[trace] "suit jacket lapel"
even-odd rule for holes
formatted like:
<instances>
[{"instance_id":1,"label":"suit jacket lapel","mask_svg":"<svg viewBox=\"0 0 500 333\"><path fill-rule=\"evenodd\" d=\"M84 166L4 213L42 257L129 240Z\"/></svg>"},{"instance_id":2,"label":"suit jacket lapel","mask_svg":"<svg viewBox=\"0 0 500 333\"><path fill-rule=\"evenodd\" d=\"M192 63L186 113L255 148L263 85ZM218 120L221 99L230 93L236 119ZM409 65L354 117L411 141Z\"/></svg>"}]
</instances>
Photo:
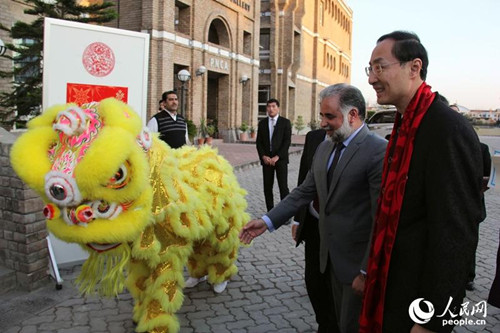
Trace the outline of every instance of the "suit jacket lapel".
<instances>
[{"instance_id":1,"label":"suit jacket lapel","mask_svg":"<svg viewBox=\"0 0 500 333\"><path fill-rule=\"evenodd\" d=\"M273 137L271 138L272 142L273 150L279 145L276 142L278 135L280 132L282 124L281 117L278 117L278 118L275 124L273 132ZM275 150L274 152L276 152ZM270 133L269 134L270 136Z\"/></svg>"},{"instance_id":2,"label":"suit jacket lapel","mask_svg":"<svg viewBox=\"0 0 500 333\"><path fill-rule=\"evenodd\" d=\"M330 198L342 173L348 164L350 160L351 160L358 150L360 145L364 140L368 133L366 125L353 139L349 144L342 155L333 174L332 179L328 193L327 202Z\"/></svg>"}]
</instances>

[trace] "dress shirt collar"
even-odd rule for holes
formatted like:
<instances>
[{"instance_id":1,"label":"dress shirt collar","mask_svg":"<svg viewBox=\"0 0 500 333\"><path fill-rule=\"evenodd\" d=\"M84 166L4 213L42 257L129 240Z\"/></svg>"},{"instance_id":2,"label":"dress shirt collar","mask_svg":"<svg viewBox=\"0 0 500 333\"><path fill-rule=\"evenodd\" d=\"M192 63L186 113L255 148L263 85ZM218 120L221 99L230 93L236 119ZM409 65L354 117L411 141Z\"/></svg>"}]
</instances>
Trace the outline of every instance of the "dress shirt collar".
<instances>
[{"instance_id":1,"label":"dress shirt collar","mask_svg":"<svg viewBox=\"0 0 500 333\"><path fill-rule=\"evenodd\" d=\"M361 126L355 131L345 140L344 139L343 143L346 148L349 144L359 132L365 125L363 122L362 126Z\"/></svg>"},{"instance_id":2,"label":"dress shirt collar","mask_svg":"<svg viewBox=\"0 0 500 333\"><path fill-rule=\"evenodd\" d=\"M177 113L173 113L166 109L162 109L167 112L174 121L176 121L177 115Z\"/></svg>"},{"instance_id":3,"label":"dress shirt collar","mask_svg":"<svg viewBox=\"0 0 500 333\"><path fill-rule=\"evenodd\" d=\"M269 121L271 124L271 119L274 119L275 123L276 124L279 117L279 114L278 114L274 117L269 117L268 115Z\"/></svg>"}]
</instances>

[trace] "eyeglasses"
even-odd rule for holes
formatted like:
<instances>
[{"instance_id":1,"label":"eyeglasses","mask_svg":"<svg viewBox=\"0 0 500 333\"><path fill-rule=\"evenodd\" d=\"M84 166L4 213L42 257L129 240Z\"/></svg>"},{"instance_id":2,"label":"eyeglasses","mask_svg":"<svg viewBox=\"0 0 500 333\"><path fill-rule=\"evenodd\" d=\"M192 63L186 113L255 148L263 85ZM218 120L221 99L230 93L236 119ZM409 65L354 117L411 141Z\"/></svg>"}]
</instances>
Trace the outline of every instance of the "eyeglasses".
<instances>
[{"instance_id":1,"label":"eyeglasses","mask_svg":"<svg viewBox=\"0 0 500 333\"><path fill-rule=\"evenodd\" d=\"M377 76L381 74L385 68L395 64L402 64L406 62L396 61L398 62L395 62L383 65L381 64L376 64L372 66L365 67L365 72L367 76L370 76L371 73L375 74Z\"/></svg>"}]
</instances>

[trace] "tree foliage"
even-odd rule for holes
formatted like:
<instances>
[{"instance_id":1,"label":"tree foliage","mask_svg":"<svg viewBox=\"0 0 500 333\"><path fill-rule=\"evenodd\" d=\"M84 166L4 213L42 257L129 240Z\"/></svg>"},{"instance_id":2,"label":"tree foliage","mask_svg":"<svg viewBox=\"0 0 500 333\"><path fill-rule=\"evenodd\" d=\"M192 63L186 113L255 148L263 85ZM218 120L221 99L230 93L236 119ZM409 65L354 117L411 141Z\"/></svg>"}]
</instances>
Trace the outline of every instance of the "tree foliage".
<instances>
[{"instance_id":1,"label":"tree foliage","mask_svg":"<svg viewBox=\"0 0 500 333\"><path fill-rule=\"evenodd\" d=\"M299 135L301 130L305 129L306 125L304 121L302 116L300 115L299 115L294 123L295 128L297 131L297 135Z\"/></svg>"},{"instance_id":2,"label":"tree foliage","mask_svg":"<svg viewBox=\"0 0 500 333\"><path fill-rule=\"evenodd\" d=\"M93 24L100 24L111 21L117 17L116 12L111 7L115 5L110 2L94 3L87 5L81 5L82 1L74 0L23 0L28 7L23 13L34 16L31 22L17 21L11 28L0 26L4 30L9 31L11 39L18 42L5 44L9 51L3 56L11 60L16 64L11 71L0 71L0 77L13 79L11 92L0 93L0 104L1 110L0 121L9 127L16 120L31 115L35 115L40 112L42 101L42 77L44 18L46 17Z\"/></svg>"}]
</instances>

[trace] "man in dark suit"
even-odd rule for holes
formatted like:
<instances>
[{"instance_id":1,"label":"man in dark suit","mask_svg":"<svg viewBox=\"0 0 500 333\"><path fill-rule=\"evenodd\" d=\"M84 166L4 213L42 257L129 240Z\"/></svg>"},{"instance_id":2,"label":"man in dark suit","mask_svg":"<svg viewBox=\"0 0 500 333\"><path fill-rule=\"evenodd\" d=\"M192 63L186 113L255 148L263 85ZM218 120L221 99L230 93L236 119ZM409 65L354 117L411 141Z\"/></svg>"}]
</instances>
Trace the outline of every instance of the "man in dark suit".
<instances>
[{"instance_id":1,"label":"man in dark suit","mask_svg":"<svg viewBox=\"0 0 500 333\"><path fill-rule=\"evenodd\" d=\"M368 258L369 242L380 185L383 158L387 144L386 140L369 131L364 121L366 111L364 98L358 88L345 84L337 84L325 88L320 94L320 103L321 127L332 132L331 139L320 144L314 156L311 168L303 183L292 191L285 199L260 219L250 220L240 233L240 238L243 243L247 243L267 230L273 231L282 225L302 207L308 204L317 196L319 204L319 229L320 243L319 250L320 272L329 272L331 289L341 333L357 332L359 325L358 321L364 286L364 270Z\"/></svg>"},{"instance_id":2,"label":"man in dark suit","mask_svg":"<svg viewBox=\"0 0 500 333\"><path fill-rule=\"evenodd\" d=\"M318 201L316 200L305 207L304 206L296 216L292 228L292 237L296 241L296 247L303 241L305 242L305 282L309 298L316 316L316 321L318 324L318 333L335 333L340 332L335 313L334 303L331 292L327 292L330 288L330 277L329 272L322 273L320 269L319 256L319 249L320 239L318 226L319 210L317 206ZM333 134L332 131L327 132L323 129L319 129L308 132L306 136L303 153L301 158L297 186L300 186L305 179L308 172L311 167L315 151L319 145Z\"/></svg>"},{"instance_id":3,"label":"man in dark suit","mask_svg":"<svg viewBox=\"0 0 500 333\"><path fill-rule=\"evenodd\" d=\"M427 53L417 35L408 32L397 31L380 37L371 55L370 65L366 70L370 83L376 92L378 104L394 105L398 112L384 162L381 191L374 228L361 319L361 332L451 332L454 325L445 321L459 316L470 266L478 236L477 223L482 217L481 188L483 170L480 144L476 133L468 121L441 101L425 82L428 63Z\"/></svg>"},{"instance_id":4,"label":"man in dark suit","mask_svg":"<svg viewBox=\"0 0 500 333\"><path fill-rule=\"evenodd\" d=\"M271 99L267 101L266 109L268 114L267 118L261 120L258 125L258 129L256 141L256 146L261 164L263 169L263 178L264 192L266 204L268 210L272 209L274 205L273 195L274 175L276 173L280 194L281 200L288 195L289 191L288 184L288 152L291 141L291 122L286 118L279 116L279 101L276 99Z\"/></svg>"},{"instance_id":5,"label":"man in dark suit","mask_svg":"<svg viewBox=\"0 0 500 333\"><path fill-rule=\"evenodd\" d=\"M477 225L478 231L479 234L479 226L480 222L484 221L487 215L486 207L484 197L484 193L489 189L488 184L491 171L491 156L489 151L489 147L484 143L480 142L481 147L481 151L483 162L483 179L481 193L482 191L482 216L480 220ZM474 285L474 281L476 274L476 250L475 252L470 266L468 277L468 281L466 285L466 290L471 291L475 289ZM450 108L458 112L460 111L457 105L453 104L454 105L450 105ZM477 251L477 243L476 245L476 249Z\"/></svg>"}]
</instances>

